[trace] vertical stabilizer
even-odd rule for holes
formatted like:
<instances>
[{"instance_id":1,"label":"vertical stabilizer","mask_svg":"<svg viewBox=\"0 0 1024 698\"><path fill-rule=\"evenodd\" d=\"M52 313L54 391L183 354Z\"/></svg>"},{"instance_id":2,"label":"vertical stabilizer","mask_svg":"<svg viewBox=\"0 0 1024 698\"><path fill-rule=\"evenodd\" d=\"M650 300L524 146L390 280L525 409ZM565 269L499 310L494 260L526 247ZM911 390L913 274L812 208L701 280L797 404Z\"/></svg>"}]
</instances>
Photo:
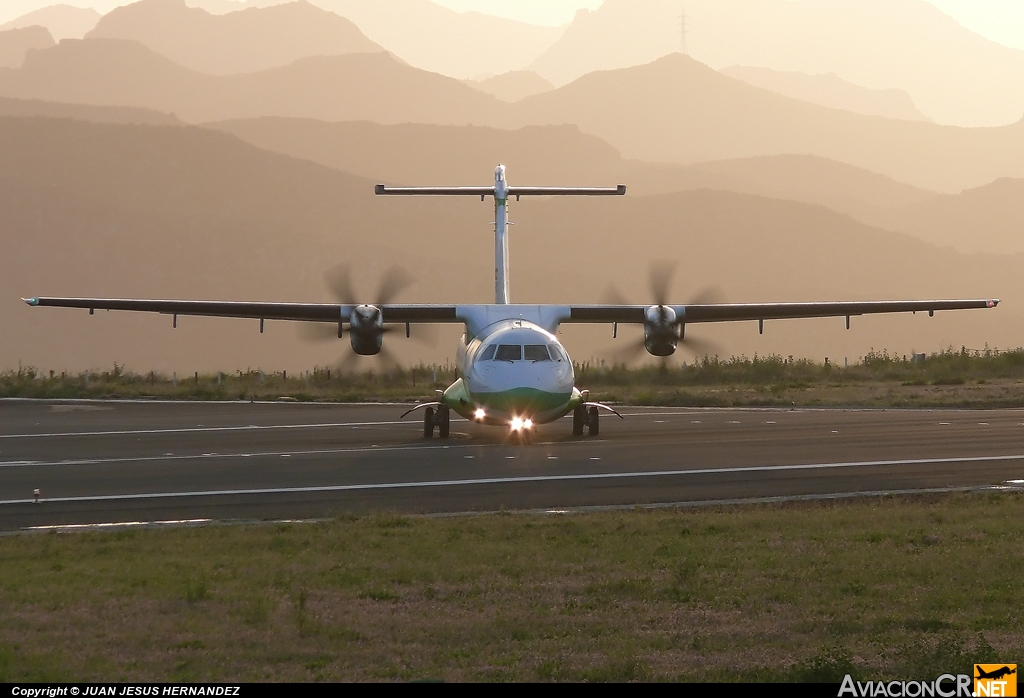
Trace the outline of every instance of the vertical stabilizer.
<instances>
[{"instance_id":1,"label":"vertical stabilizer","mask_svg":"<svg viewBox=\"0 0 1024 698\"><path fill-rule=\"evenodd\" d=\"M505 176L505 165L499 165L495 170L495 184L494 193L495 215L495 304L505 305L510 303L509 274L508 213L507 207L508 193L508 186Z\"/></svg>"},{"instance_id":2,"label":"vertical stabilizer","mask_svg":"<svg viewBox=\"0 0 1024 698\"><path fill-rule=\"evenodd\" d=\"M573 188L555 187L509 187L506 177L504 165L499 164L495 170L493 186L483 187L388 187L382 184L376 185L375 190L376 195L458 195L487 197L493 195L495 204L495 303L499 305L510 304L509 277L508 218L507 204L510 197L536 196L580 195L584 196L625 195L626 189L625 185L609 188L577 187Z\"/></svg>"}]
</instances>

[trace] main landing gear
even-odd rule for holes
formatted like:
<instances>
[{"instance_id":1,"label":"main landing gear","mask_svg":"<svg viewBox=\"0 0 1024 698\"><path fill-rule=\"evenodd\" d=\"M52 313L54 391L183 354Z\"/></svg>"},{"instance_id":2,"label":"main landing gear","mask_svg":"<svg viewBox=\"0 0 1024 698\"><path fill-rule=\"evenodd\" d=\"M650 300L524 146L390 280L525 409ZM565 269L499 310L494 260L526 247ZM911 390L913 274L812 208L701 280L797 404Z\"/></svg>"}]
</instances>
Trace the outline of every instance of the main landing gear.
<instances>
[{"instance_id":1,"label":"main landing gear","mask_svg":"<svg viewBox=\"0 0 1024 698\"><path fill-rule=\"evenodd\" d=\"M573 413L573 436L583 436L585 426L589 431L589 436L595 436L599 435L599 414L598 407L594 406L590 406L588 410L586 405L582 404L575 407Z\"/></svg>"},{"instance_id":2,"label":"main landing gear","mask_svg":"<svg viewBox=\"0 0 1024 698\"><path fill-rule=\"evenodd\" d=\"M448 405L440 404L437 407L436 413L434 407L426 407L424 411L424 438L432 438L436 426L439 438L448 438L450 433L450 409Z\"/></svg>"}]
</instances>

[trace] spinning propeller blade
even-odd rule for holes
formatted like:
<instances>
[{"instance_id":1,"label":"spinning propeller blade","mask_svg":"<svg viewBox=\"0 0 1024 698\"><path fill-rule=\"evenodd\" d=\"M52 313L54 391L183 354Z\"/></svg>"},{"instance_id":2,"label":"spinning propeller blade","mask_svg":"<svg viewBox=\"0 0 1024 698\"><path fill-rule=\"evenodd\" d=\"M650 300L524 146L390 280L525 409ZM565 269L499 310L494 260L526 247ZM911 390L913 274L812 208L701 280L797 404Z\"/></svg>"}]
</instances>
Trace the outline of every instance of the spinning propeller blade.
<instances>
[{"instance_id":1,"label":"spinning propeller blade","mask_svg":"<svg viewBox=\"0 0 1024 698\"><path fill-rule=\"evenodd\" d=\"M650 292L655 305L660 306L668 306L672 282L678 263L670 260L663 260L652 263L649 270L648 279ZM685 332L678 342L680 348L684 347L698 355L717 355L721 348L713 342L692 337ZM616 361L627 365L634 362L646 353L645 341L642 336L639 340L632 340L624 347L612 353ZM691 298L686 305L707 305L725 302L724 294L719 287L710 286L702 289ZM620 305L627 305L631 304L616 286L609 284L603 293L603 301L609 304ZM670 361L670 357L662 357L661 362L664 367Z\"/></svg>"},{"instance_id":2,"label":"spinning propeller blade","mask_svg":"<svg viewBox=\"0 0 1024 698\"><path fill-rule=\"evenodd\" d=\"M350 266L346 263L331 268L325 275L325 283L337 302L344 305L358 305L361 301L353 283ZM403 291L415 282L415 278L406 270L396 265L389 268L382 277L374 300L368 303L378 306L389 304ZM335 324L313 323L303 323L299 328L299 337L306 341L317 342L338 341L338 328ZM387 366L396 366L400 365L396 357L382 345L381 352L372 357L361 357L354 353L346 353L336 366L344 372L354 370L360 358L372 359ZM409 334L411 338L424 342L431 346L435 345L437 336L435 328L426 325L417 328L415 332ZM385 326L382 334L392 334L399 330L393 326Z\"/></svg>"}]
</instances>

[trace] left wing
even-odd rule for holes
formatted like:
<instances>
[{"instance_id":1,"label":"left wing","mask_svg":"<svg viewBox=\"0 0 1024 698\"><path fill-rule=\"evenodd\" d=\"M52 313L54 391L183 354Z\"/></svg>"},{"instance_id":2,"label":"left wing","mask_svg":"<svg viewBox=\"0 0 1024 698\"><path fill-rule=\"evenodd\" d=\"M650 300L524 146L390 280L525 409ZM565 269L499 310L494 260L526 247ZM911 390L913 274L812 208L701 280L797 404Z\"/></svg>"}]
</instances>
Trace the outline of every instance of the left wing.
<instances>
[{"instance_id":1,"label":"left wing","mask_svg":"<svg viewBox=\"0 0 1024 698\"><path fill-rule=\"evenodd\" d=\"M23 299L30 306L58 307L88 309L91 313L96 310L116 310L152 312L170 315L203 316L276 320L330 322L335 323L348 321L354 305L295 303L167 300L81 298L39 297ZM458 322L455 306L439 305L400 305L386 304L379 306L385 323L437 323Z\"/></svg>"},{"instance_id":2,"label":"left wing","mask_svg":"<svg viewBox=\"0 0 1024 698\"><path fill-rule=\"evenodd\" d=\"M689 323L827 317L847 317L871 314L910 312L927 312L931 315L940 310L957 310L994 308L1000 301L992 299L973 300L872 301L844 302L669 305L675 313L678 324ZM570 307L570 315L564 322L591 323L643 323L647 311L652 305L579 305Z\"/></svg>"}]
</instances>

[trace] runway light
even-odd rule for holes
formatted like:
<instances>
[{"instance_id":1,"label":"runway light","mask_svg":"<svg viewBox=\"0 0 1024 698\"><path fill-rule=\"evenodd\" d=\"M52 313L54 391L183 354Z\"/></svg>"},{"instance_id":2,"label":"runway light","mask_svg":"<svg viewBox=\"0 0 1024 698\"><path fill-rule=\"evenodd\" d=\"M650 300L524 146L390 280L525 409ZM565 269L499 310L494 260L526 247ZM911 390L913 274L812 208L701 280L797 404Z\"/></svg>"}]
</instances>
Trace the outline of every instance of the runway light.
<instances>
[{"instance_id":1,"label":"runway light","mask_svg":"<svg viewBox=\"0 0 1024 698\"><path fill-rule=\"evenodd\" d=\"M476 410L474 414L475 419L479 421L483 420L485 418L486 414L485 410L481 408Z\"/></svg>"},{"instance_id":2,"label":"runway light","mask_svg":"<svg viewBox=\"0 0 1024 698\"><path fill-rule=\"evenodd\" d=\"M510 426L512 431L519 431L523 429L524 423L522 419L518 417L516 417L511 420Z\"/></svg>"}]
</instances>

